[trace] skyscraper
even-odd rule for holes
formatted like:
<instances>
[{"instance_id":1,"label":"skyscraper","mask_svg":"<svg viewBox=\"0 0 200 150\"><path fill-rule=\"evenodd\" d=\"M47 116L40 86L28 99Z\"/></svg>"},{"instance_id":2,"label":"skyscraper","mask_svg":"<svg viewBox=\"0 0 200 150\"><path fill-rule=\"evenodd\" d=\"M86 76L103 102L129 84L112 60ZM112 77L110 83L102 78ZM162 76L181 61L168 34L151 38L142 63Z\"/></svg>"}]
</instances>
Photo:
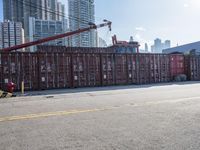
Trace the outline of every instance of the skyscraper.
<instances>
[{"instance_id":1,"label":"skyscraper","mask_svg":"<svg viewBox=\"0 0 200 150\"><path fill-rule=\"evenodd\" d=\"M148 52L148 45L149 44L145 43L145 52Z\"/></svg>"},{"instance_id":2,"label":"skyscraper","mask_svg":"<svg viewBox=\"0 0 200 150\"><path fill-rule=\"evenodd\" d=\"M170 40L166 40L165 43L164 49L170 48L171 46L171 41Z\"/></svg>"},{"instance_id":3,"label":"skyscraper","mask_svg":"<svg viewBox=\"0 0 200 150\"><path fill-rule=\"evenodd\" d=\"M162 50L165 49L172 47L171 46L171 41L170 40L166 40L166 41L162 43L162 40L158 38L154 40L154 45L152 45L151 50L152 52L157 53L162 53Z\"/></svg>"},{"instance_id":4,"label":"skyscraper","mask_svg":"<svg viewBox=\"0 0 200 150\"><path fill-rule=\"evenodd\" d=\"M24 42L24 34L22 26L23 25L19 22L14 22L6 21L2 23L0 23L0 49L9 47L21 44Z\"/></svg>"},{"instance_id":5,"label":"skyscraper","mask_svg":"<svg viewBox=\"0 0 200 150\"><path fill-rule=\"evenodd\" d=\"M30 17L29 20L29 30L30 40L33 41L35 41L44 38L56 35L57 34L61 34L67 32L67 25L66 21L62 21L44 20L36 19L32 17ZM62 38L55 40L54 40L43 44L46 45L53 45L66 46L67 44L68 39L66 38ZM31 47L31 49L30 49L32 52L36 50L36 47Z\"/></svg>"},{"instance_id":6,"label":"skyscraper","mask_svg":"<svg viewBox=\"0 0 200 150\"><path fill-rule=\"evenodd\" d=\"M21 22L23 26L25 34L26 39L29 40L29 17L33 17L37 19L46 20L57 20L61 21L64 17L64 5L63 5L56 0L3 0L4 20L8 20L16 22Z\"/></svg>"},{"instance_id":7,"label":"skyscraper","mask_svg":"<svg viewBox=\"0 0 200 150\"><path fill-rule=\"evenodd\" d=\"M158 38L154 40L154 52L157 53L161 53L162 51L162 43L161 39Z\"/></svg>"},{"instance_id":8,"label":"skyscraper","mask_svg":"<svg viewBox=\"0 0 200 150\"><path fill-rule=\"evenodd\" d=\"M95 21L95 15L94 4L94 0L68 0L69 21L69 27L71 31L90 26L87 24L91 23L94 23ZM77 47L97 47L96 36L95 30L91 30L93 31L81 33L78 35L72 36L72 46Z\"/></svg>"}]
</instances>

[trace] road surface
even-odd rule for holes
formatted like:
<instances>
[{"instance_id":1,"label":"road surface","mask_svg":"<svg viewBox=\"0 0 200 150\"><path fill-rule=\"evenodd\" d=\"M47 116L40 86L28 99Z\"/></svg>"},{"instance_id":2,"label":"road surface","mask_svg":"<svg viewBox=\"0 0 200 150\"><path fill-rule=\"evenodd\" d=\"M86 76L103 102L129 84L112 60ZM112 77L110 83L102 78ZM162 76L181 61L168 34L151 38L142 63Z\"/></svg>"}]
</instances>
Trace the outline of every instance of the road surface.
<instances>
[{"instance_id":1,"label":"road surface","mask_svg":"<svg viewBox=\"0 0 200 150\"><path fill-rule=\"evenodd\" d=\"M0 100L0 150L91 150L200 150L200 83L187 82L180 84L163 84L140 86L120 86L114 87L92 88L65 90L57 90L38 92L29 92L30 96L12 98Z\"/></svg>"}]
</instances>

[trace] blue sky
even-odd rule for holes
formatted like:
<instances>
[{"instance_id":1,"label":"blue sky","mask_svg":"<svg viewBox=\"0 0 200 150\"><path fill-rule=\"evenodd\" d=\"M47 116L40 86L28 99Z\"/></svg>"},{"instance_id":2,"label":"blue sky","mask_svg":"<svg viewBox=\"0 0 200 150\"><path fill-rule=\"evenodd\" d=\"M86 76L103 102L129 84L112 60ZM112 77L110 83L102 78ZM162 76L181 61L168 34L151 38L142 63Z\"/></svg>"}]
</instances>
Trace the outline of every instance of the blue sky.
<instances>
[{"instance_id":1,"label":"blue sky","mask_svg":"<svg viewBox=\"0 0 200 150\"><path fill-rule=\"evenodd\" d=\"M164 40L169 38L172 42L174 47L178 42L179 45L196 41L200 41L200 29L199 31L200 23L200 0L95 0L96 16L96 22L99 23L105 18L111 20L113 23L113 30L111 34L107 34L107 29L100 29L98 34L108 41L111 35L116 34L119 40L128 40L131 35L134 36L134 39L139 41L143 47L144 42L152 43L154 39L158 37ZM66 4L67 4L67 0L59 0ZM2 0L0 0L0 5L2 8ZM0 18L2 18L2 11L0 14Z\"/></svg>"}]
</instances>

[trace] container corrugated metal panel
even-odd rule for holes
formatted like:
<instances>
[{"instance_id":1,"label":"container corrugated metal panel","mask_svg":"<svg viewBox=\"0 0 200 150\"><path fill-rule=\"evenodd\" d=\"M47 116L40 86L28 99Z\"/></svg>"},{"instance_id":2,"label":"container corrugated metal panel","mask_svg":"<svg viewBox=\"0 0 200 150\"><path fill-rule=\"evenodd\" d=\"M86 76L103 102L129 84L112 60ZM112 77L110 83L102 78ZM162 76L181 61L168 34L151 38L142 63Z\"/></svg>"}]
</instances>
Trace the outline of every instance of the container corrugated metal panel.
<instances>
[{"instance_id":1,"label":"container corrugated metal panel","mask_svg":"<svg viewBox=\"0 0 200 150\"><path fill-rule=\"evenodd\" d=\"M101 54L101 68L102 66L101 70L102 74L101 73L102 79L102 85L106 86L109 85L113 85L115 84L116 76L115 78L116 73L115 75L115 70L114 55L116 54Z\"/></svg>"},{"instance_id":2,"label":"container corrugated metal panel","mask_svg":"<svg viewBox=\"0 0 200 150\"><path fill-rule=\"evenodd\" d=\"M55 78L56 88L70 88L72 86L71 81L71 58L70 54L64 53L54 53L55 61Z\"/></svg>"},{"instance_id":3,"label":"container corrugated metal panel","mask_svg":"<svg viewBox=\"0 0 200 150\"><path fill-rule=\"evenodd\" d=\"M24 81L25 90L33 90L38 89L38 84L37 61L37 56L36 54L24 53L1 53L1 66L2 64L1 71L1 88L4 89L6 88L6 83L8 83L10 81L14 82L16 85L16 90L20 90L22 81Z\"/></svg>"},{"instance_id":4,"label":"container corrugated metal panel","mask_svg":"<svg viewBox=\"0 0 200 150\"><path fill-rule=\"evenodd\" d=\"M187 73L190 80L195 81L199 81L200 79L200 58L199 56L191 55L189 57L188 55L185 59L187 66L185 68L187 69Z\"/></svg>"},{"instance_id":5,"label":"container corrugated metal panel","mask_svg":"<svg viewBox=\"0 0 200 150\"><path fill-rule=\"evenodd\" d=\"M150 59L150 83L155 83L160 82L160 68L159 70L160 66L160 59L159 55L155 54L151 54L153 55L149 55Z\"/></svg>"},{"instance_id":6,"label":"container corrugated metal panel","mask_svg":"<svg viewBox=\"0 0 200 150\"><path fill-rule=\"evenodd\" d=\"M38 59L37 54L26 53L22 53L21 56L22 57L18 59L20 59L21 73L20 79L23 81L24 81L24 86L25 90L37 90L38 88Z\"/></svg>"},{"instance_id":7,"label":"container corrugated metal panel","mask_svg":"<svg viewBox=\"0 0 200 150\"><path fill-rule=\"evenodd\" d=\"M172 80L177 76L181 74L185 74L185 70L184 66L185 67L184 63L185 63L184 59L184 55L180 54L171 54L170 57L170 68L171 78Z\"/></svg>"},{"instance_id":8,"label":"container corrugated metal panel","mask_svg":"<svg viewBox=\"0 0 200 150\"><path fill-rule=\"evenodd\" d=\"M40 45L38 46L37 47L37 52L49 53L56 52L61 52L59 53L63 52L66 52L66 47L64 46L52 46L44 45Z\"/></svg>"},{"instance_id":9,"label":"container corrugated metal panel","mask_svg":"<svg viewBox=\"0 0 200 150\"><path fill-rule=\"evenodd\" d=\"M100 67L101 69L100 62L100 55L98 54L94 54L94 53L92 54L86 54L87 60L87 64L88 80L88 86L100 86L101 84L101 71Z\"/></svg>"},{"instance_id":10,"label":"container corrugated metal panel","mask_svg":"<svg viewBox=\"0 0 200 150\"><path fill-rule=\"evenodd\" d=\"M125 54L116 54L114 55L115 57L115 82L117 85L124 84L128 84L128 72L127 55Z\"/></svg>"},{"instance_id":11,"label":"container corrugated metal panel","mask_svg":"<svg viewBox=\"0 0 200 150\"><path fill-rule=\"evenodd\" d=\"M150 59L149 54L138 54L139 68L139 74L138 78L139 76L138 82L139 80L139 84L149 84L150 82Z\"/></svg>"},{"instance_id":12,"label":"container corrugated metal panel","mask_svg":"<svg viewBox=\"0 0 200 150\"><path fill-rule=\"evenodd\" d=\"M161 74L160 78L160 81L163 82L169 82L170 80L170 59L169 55L162 54L164 55L159 55L160 59L160 71L161 69L160 73L161 72L160 76Z\"/></svg>"},{"instance_id":13,"label":"container corrugated metal panel","mask_svg":"<svg viewBox=\"0 0 200 150\"><path fill-rule=\"evenodd\" d=\"M73 75L73 87L87 87L100 86L101 84L100 67L100 55L98 54L93 53L89 54L78 53L76 54L72 54L72 59L73 71L72 69Z\"/></svg>"},{"instance_id":14,"label":"container corrugated metal panel","mask_svg":"<svg viewBox=\"0 0 200 150\"><path fill-rule=\"evenodd\" d=\"M71 47L59 46L55 46L39 45L41 46L37 46L38 52L60 52L75 53L113 53L115 52L115 48L95 48L79 47Z\"/></svg>"},{"instance_id":15,"label":"container corrugated metal panel","mask_svg":"<svg viewBox=\"0 0 200 150\"><path fill-rule=\"evenodd\" d=\"M71 83L71 58L70 54L64 53L38 53L39 62L38 60L39 74L38 73L39 78L39 88L41 89L45 89L64 88L68 88L72 86Z\"/></svg>"},{"instance_id":16,"label":"container corrugated metal panel","mask_svg":"<svg viewBox=\"0 0 200 150\"><path fill-rule=\"evenodd\" d=\"M185 61L184 65L186 76L187 74L187 79L190 80L191 80L190 66L190 57L191 56L187 55L185 56L184 57L184 61Z\"/></svg>"},{"instance_id":17,"label":"container corrugated metal panel","mask_svg":"<svg viewBox=\"0 0 200 150\"><path fill-rule=\"evenodd\" d=\"M56 88L56 67L54 53L40 53L38 54L39 56L39 64L38 62L39 66L39 87L42 89L49 89Z\"/></svg>"},{"instance_id":18,"label":"container corrugated metal panel","mask_svg":"<svg viewBox=\"0 0 200 150\"><path fill-rule=\"evenodd\" d=\"M127 69L128 73L128 84L137 84L138 82L137 83L138 75L138 66L136 58L136 54L127 54L127 62L128 68L127 66L128 71Z\"/></svg>"}]
</instances>

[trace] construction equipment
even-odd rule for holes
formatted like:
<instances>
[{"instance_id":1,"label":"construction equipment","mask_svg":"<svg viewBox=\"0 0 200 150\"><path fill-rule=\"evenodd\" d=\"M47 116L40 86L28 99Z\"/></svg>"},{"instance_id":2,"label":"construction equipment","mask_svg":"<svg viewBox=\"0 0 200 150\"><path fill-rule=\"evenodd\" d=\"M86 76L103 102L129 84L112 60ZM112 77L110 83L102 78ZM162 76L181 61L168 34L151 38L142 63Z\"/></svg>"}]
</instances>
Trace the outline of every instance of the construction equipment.
<instances>
[{"instance_id":1,"label":"construction equipment","mask_svg":"<svg viewBox=\"0 0 200 150\"><path fill-rule=\"evenodd\" d=\"M119 41L117 40L117 36L115 35L113 36L112 37L112 42L114 47L118 47L122 49L118 51L121 53L123 51L120 51L125 49L123 48L127 49L126 48L129 50L131 48L136 48L136 53L139 53L139 46L140 46L138 42L134 41L132 36L130 37L130 41L129 42L125 41Z\"/></svg>"},{"instance_id":2,"label":"construction equipment","mask_svg":"<svg viewBox=\"0 0 200 150\"><path fill-rule=\"evenodd\" d=\"M93 23L88 23L89 27L80 29L75 31L69 32L62 34L57 35L45 38L39 40L26 43L18 45L11 47L5 48L1 50L0 51L8 52L21 49L26 48L32 46L38 45L44 43L54 40L62 38L67 37L74 35L94 29L102 28L103 27L108 26L110 31L111 31L111 28L112 22L107 20L103 20L104 22L104 23L97 25L96 25Z\"/></svg>"}]
</instances>

